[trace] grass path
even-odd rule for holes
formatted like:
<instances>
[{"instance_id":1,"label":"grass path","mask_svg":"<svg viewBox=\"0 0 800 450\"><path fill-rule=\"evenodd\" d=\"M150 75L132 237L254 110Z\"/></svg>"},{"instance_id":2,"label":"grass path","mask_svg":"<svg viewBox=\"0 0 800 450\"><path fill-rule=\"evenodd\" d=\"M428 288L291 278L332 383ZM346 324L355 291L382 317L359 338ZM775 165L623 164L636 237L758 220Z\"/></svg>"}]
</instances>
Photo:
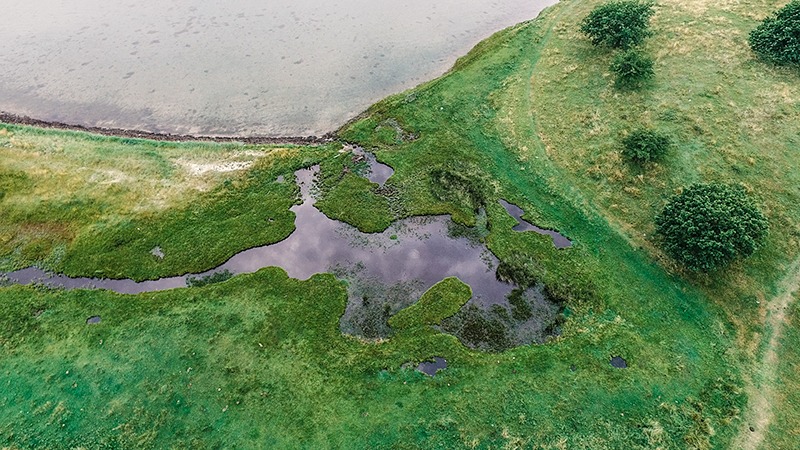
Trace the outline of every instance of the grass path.
<instances>
[{"instance_id":1,"label":"grass path","mask_svg":"<svg viewBox=\"0 0 800 450\"><path fill-rule=\"evenodd\" d=\"M747 450L755 450L761 447L774 415L775 388L776 374L778 367L778 349L783 328L786 322L786 312L794 298L792 294L800 288L800 257L792 263L787 275L779 285L778 294L769 302L765 328L772 331L761 359L754 368L753 374L748 377L746 388L750 400L748 410L745 417L744 427L738 437L736 448Z\"/></svg>"}]
</instances>

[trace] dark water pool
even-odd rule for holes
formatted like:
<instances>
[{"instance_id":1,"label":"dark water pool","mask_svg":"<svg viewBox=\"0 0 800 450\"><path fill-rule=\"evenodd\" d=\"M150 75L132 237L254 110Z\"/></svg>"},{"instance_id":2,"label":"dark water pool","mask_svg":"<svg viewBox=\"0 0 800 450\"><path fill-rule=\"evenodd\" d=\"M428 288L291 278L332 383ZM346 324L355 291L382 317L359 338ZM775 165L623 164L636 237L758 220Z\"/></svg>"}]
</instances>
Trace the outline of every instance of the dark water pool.
<instances>
[{"instance_id":1,"label":"dark water pool","mask_svg":"<svg viewBox=\"0 0 800 450\"><path fill-rule=\"evenodd\" d=\"M440 370L445 370L447 367L447 362L444 358L440 357L435 357L433 361L426 361L421 363L417 366L417 370L423 373L432 377L436 375Z\"/></svg>"},{"instance_id":2,"label":"dark water pool","mask_svg":"<svg viewBox=\"0 0 800 450\"><path fill-rule=\"evenodd\" d=\"M624 369L628 367L627 361L621 357L619 356L612 356L610 363L612 367L620 369Z\"/></svg>"}]
</instances>

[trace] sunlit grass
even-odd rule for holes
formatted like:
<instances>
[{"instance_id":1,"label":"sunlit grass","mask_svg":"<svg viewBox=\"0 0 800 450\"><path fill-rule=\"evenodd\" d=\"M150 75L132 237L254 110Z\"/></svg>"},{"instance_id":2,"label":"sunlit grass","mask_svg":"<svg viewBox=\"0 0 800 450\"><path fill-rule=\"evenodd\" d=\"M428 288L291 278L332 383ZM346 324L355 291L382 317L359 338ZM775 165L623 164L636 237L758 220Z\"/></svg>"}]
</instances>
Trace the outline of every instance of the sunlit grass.
<instances>
[{"instance_id":1,"label":"sunlit grass","mask_svg":"<svg viewBox=\"0 0 800 450\"><path fill-rule=\"evenodd\" d=\"M292 182L292 172L320 157L326 150L234 144L195 143L172 143L93 136L70 132L37 130L29 127L0 125L0 185L3 214L0 218L0 269L14 269L34 264L75 275L148 278L208 269L243 249L284 239L293 229L293 215L287 209L295 202L296 188ZM165 251L166 257L161 261L149 253L157 245ZM285 183L276 183L278 175L288 179Z\"/></svg>"}]
</instances>

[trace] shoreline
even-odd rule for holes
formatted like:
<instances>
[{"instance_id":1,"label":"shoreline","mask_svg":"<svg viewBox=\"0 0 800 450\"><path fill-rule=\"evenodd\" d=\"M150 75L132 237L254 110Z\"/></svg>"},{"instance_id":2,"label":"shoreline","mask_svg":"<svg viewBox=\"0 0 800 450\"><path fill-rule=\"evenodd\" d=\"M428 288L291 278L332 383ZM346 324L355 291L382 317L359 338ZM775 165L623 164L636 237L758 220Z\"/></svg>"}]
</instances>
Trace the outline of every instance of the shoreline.
<instances>
[{"instance_id":1,"label":"shoreline","mask_svg":"<svg viewBox=\"0 0 800 450\"><path fill-rule=\"evenodd\" d=\"M275 144L312 145L329 143L335 141L338 137L336 132L329 132L322 136L224 136L202 135L159 133L140 130L119 128L87 126L54 121L46 121L7 112L0 110L0 123L29 126L46 129L82 132L112 137L142 139L166 142L189 142L193 141L204 142L256 144Z\"/></svg>"}]
</instances>

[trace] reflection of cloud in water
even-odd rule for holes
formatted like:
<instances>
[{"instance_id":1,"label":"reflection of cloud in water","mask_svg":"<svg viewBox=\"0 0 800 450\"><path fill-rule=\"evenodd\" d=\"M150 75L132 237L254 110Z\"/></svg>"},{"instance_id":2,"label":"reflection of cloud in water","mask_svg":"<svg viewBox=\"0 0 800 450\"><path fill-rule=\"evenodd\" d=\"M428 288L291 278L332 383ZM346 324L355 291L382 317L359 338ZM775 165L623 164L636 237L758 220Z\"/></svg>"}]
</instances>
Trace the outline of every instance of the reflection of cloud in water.
<instances>
[{"instance_id":1,"label":"reflection of cloud in water","mask_svg":"<svg viewBox=\"0 0 800 450\"><path fill-rule=\"evenodd\" d=\"M281 266L292 278L305 279L316 273L325 272L333 265L352 265L359 262L364 268L363 276L391 284L407 280L421 280L425 289L446 277L455 276L471 286L476 295L488 301L501 301L511 289L511 285L496 280L493 268L497 266L497 259L482 246L476 246L466 238L454 238L448 235L449 218L445 216L406 219L398 222L382 233L365 234L350 226L330 219L314 207L314 199L308 194L317 168L298 171L297 176L303 196L303 203L292 208L296 215L296 231L287 239L276 244L242 252L220 267L235 273L251 272L265 266Z\"/></svg>"}]
</instances>

